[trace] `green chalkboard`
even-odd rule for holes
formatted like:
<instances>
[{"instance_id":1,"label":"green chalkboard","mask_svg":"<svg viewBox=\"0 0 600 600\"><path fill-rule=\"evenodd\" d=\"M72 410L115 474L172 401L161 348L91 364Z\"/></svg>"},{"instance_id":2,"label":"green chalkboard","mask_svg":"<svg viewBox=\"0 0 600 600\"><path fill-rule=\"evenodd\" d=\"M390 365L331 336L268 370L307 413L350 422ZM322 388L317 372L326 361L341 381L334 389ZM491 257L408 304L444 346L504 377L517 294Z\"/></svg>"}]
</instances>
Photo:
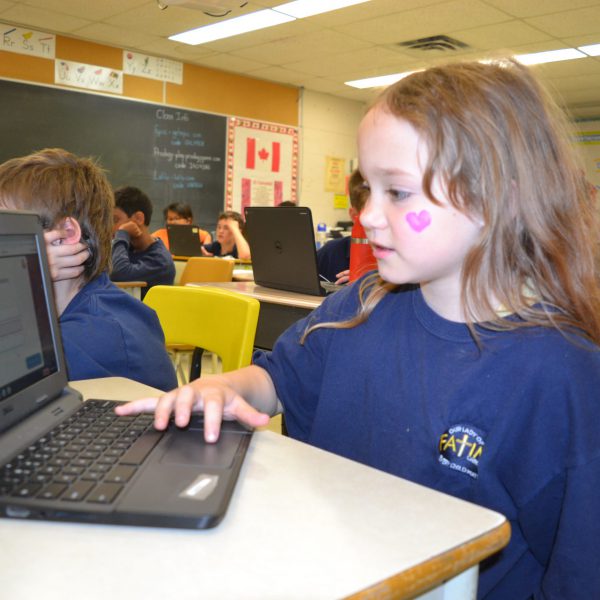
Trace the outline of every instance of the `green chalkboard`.
<instances>
[{"instance_id":1,"label":"green chalkboard","mask_svg":"<svg viewBox=\"0 0 600 600\"><path fill-rule=\"evenodd\" d=\"M10 81L0 80L0 136L0 162L47 147L60 147L79 155L94 157L107 171L112 186L132 185L143 189L153 201L154 209L151 230L162 226L162 208L172 202L187 202L192 206L195 221L205 229L214 230L217 216L224 206L226 135L227 119L223 116L106 96Z\"/></svg>"}]
</instances>

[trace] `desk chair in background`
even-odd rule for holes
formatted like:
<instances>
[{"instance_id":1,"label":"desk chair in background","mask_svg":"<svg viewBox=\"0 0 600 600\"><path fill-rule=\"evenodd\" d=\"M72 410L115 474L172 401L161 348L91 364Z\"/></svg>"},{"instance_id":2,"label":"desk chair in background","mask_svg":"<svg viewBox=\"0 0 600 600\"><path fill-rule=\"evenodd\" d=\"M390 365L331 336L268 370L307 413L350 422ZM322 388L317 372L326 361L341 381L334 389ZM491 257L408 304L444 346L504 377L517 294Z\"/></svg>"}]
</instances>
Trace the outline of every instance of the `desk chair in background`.
<instances>
[{"instance_id":1,"label":"desk chair in background","mask_svg":"<svg viewBox=\"0 0 600 600\"><path fill-rule=\"evenodd\" d=\"M164 333L166 345L186 345L204 349L217 355L221 360L223 372L234 370L251 364L252 355L260 305L258 300L232 291L209 287L155 286L149 290L143 302L156 311ZM178 375L184 382L199 376L199 365L192 363L189 378L184 374L181 364L177 365Z\"/></svg>"},{"instance_id":2,"label":"desk chair in background","mask_svg":"<svg viewBox=\"0 0 600 600\"><path fill-rule=\"evenodd\" d=\"M190 257L187 262L178 283L180 285L185 285L192 282L228 282L232 281L234 261L215 257Z\"/></svg>"},{"instance_id":3,"label":"desk chair in background","mask_svg":"<svg viewBox=\"0 0 600 600\"><path fill-rule=\"evenodd\" d=\"M188 257L184 262L176 259L176 276L175 285L185 285L191 282L195 283L214 282L232 282L234 261L213 257ZM180 380L184 383L188 380L181 377L183 370L182 364L184 360L189 362L195 374L199 376L203 353L202 348L195 348L188 345L170 345L168 350L172 357ZM212 368L215 373L218 369L218 358L212 354ZM182 269L177 267L184 264Z\"/></svg>"}]
</instances>

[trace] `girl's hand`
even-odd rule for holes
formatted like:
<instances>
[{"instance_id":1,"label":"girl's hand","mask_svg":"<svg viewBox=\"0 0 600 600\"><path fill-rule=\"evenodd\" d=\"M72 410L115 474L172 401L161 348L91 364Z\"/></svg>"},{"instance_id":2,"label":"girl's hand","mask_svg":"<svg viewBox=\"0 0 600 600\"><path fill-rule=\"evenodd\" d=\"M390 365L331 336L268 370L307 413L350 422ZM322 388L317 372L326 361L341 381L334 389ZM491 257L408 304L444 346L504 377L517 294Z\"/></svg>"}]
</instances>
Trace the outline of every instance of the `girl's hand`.
<instances>
[{"instance_id":1,"label":"girl's hand","mask_svg":"<svg viewBox=\"0 0 600 600\"><path fill-rule=\"evenodd\" d=\"M54 282L64 280L78 278L84 271L84 263L90 257L90 253L86 245L82 242L70 243L63 243L68 236L68 232L61 229L53 229L44 233L47 255L50 269L51 277Z\"/></svg>"},{"instance_id":2,"label":"girl's hand","mask_svg":"<svg viewBox=\"0 0 600 600\"><path fill-rule=\"evenodd\" d=\"M115 407L115 412L121 416L154 411L155 415L154 425L157 430L163 430L167 428L171 415L174 415L175 424L179 427L185 427L189 422L192 412L204 411L204 437L206 442L213 443L218 440L222 420L237 420L251 427L265 426L269 420L269 415L259 412L249 404L231 387L217 376L198 379L191 384L182 386L159 397L144 398Z\"/></svg>"}]
</instances>

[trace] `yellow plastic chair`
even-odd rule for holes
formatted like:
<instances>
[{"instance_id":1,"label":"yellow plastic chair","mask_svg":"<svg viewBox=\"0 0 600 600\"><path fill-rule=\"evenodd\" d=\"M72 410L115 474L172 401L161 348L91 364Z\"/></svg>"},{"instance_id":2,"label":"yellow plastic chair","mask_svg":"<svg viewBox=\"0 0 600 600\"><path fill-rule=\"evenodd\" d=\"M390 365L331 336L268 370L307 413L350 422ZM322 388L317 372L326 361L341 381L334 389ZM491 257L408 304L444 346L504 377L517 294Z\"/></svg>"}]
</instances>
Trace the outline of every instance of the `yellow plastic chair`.
<instances>
[{"instance_id":1,"label":"yellow plastic chair","mask_svg":"<svg viewBox=\"0 0 600 600\"><path fill-rule=\"evenodd\" d=\"M171 286L153 286L144 297L144 303L156 311L164 333L166 345L187 345L204 349L215 354L221 359L223 372L237 369L250 364L253 350L260 305L257 299L231 291L207 286L195 287ZM178 373L185 382L187 379L178 366Z\"/></svg>"},{"instance_id":2,"label":"yellow plastic chair","mask_svg":"<svg viewBox=\"0 0 600 600\"><path fill-rule=\"evenodd\" d=\"M192 282L228 282L232 281L234 261L215 257L190 257L184 268L178 283L182 285Z\"/></svg>"}]
</instances>

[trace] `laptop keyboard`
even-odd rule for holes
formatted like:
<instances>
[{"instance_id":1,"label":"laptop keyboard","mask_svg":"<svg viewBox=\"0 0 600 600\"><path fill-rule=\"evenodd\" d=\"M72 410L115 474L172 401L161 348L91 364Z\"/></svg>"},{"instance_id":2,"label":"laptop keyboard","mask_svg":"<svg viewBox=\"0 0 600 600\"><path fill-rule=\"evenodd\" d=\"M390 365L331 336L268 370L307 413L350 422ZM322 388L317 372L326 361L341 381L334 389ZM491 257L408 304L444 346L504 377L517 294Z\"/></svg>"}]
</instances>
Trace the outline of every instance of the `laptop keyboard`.
<instances>
[{"instance_id":1,"label":"laptop keyboard","mask_svg":"<svg viewBox=\"0 0 600 600\"><path fill-rule=\"evenodd\" d=\"M163 434L153 429L153 414L145 414L126 417L114 415L114 402L99 400L87 400L74 414L0 468L0 495L24 498L105 504L113 502L159 440Z\"/></svg>"}]
</instances>

